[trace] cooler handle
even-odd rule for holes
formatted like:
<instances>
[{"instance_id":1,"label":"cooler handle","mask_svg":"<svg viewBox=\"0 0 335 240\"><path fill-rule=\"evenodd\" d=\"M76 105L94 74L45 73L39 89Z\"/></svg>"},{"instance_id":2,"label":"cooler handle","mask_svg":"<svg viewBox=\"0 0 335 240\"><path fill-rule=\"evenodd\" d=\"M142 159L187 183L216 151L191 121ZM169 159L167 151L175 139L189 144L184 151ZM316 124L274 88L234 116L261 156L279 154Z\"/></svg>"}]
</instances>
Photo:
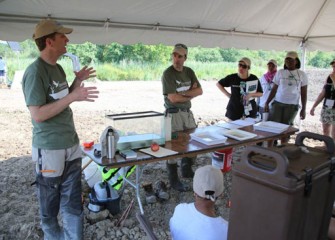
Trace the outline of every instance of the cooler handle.
<instances>
[{"instance_id":1,"label":"cooler handle","mask_svg":"<svg viewBox=\"0 0 335 240\"><path fill-rule=\"evenodd\" d=\"M241 161L239 165L239 169L244 168L247 173L254 174L254 176L262 177L262 176L266 179L271 179L284 184L291 184L287 177L288 173L288 167L289 163L287 157L283 154L279 152L274 151L258 146L247 146L243 153L242 152ZM273 158L276 164L275 168L270 170L262 167L250 161L250 156L254 154L258 154Z\"/></svg>"},{"instance_id":2,"label":"cooler handle","mask_svg":"<svg viewBox=\"0 0 335 240\"><path fill-rule=\"evenodd\" d=\"M335 148L333 139L331 137L314 133L305 131L298 134L296 138L295 143L298 146L305 146L303 143L304 139L306 138L315 139L313 140L323 141L326 145L326 151L327 153L332 155L334 154L334 150Z\"/></svg>"}]
</instances>

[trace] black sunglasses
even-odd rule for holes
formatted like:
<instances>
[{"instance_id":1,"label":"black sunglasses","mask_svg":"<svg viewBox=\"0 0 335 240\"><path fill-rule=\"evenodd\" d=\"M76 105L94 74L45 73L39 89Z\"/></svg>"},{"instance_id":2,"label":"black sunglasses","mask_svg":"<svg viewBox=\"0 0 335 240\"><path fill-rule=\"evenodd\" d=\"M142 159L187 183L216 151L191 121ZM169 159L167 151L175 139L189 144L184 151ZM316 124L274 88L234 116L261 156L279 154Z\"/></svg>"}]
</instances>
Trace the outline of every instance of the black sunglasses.
<instances>
[{"instance_id":1,"label":"black sunglasses","mask_svg":"<svg viewBox=\"0 0 335 240\"><path fill-rule=\"evenodd\" d=\"M174 46L176 47L180 47L186 49L184 50L188 50L187 46L183 44L179 43Z\"/></svg>"},{"instance_id":2,"label":"black sunglasses","mask_svg":"<svg viewBox=\"0 0 335 240\"><path fill-rule=\"evenodd\" d=\"M241 64L239 62L238 67L244 68L242 69L247 69L249 67L247 65Z\"/></svg>"}]
</instances>

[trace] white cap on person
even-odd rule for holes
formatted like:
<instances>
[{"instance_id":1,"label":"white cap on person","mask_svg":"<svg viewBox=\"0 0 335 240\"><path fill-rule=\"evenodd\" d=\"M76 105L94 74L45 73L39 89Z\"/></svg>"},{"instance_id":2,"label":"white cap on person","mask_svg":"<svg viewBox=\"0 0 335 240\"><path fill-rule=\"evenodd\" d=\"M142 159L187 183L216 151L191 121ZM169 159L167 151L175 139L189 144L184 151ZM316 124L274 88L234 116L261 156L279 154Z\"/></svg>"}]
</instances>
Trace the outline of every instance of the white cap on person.
<instances>
[{"instance_id":1,"label":"white cap on person","mask_svg":"<svg viewBox=\"0 0 335 240\"><path fill-rule=\"evenodd\" d=\"M223 185L223 176L222 172L218 169L210 165L206 165L206 166L201 167L196 170L195 173L193 180L193 191L200 197L214 201L223 193L224 186Z\"/></svg>"}]
</instances>

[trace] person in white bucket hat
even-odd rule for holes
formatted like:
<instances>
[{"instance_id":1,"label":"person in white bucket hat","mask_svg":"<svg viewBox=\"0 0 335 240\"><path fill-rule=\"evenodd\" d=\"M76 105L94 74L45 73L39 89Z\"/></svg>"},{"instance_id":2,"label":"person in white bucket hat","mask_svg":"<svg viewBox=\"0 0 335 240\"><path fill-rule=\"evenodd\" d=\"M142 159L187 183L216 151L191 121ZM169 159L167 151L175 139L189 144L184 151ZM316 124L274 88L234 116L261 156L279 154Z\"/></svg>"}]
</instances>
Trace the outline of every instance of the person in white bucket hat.
<instances>
[{"instance_id":1,"label":"person in white bucket hat","mask_svg":"<svg viewBox=\"0 0 335 240\"><path fill-rule=\"evenodd\" d=\"M170 229L171 235L174 240L195 239L217 240L218 239L223 240L227 239L228 226L228 222L216 214L215 209L215 202L222 194L224 189L222 172L218 169L210 165L206 165L197 169L193 179L193 187L195 202L191 203L182 203L176 206L174 213L170 221Z\"/></svg>"}]
</instances>

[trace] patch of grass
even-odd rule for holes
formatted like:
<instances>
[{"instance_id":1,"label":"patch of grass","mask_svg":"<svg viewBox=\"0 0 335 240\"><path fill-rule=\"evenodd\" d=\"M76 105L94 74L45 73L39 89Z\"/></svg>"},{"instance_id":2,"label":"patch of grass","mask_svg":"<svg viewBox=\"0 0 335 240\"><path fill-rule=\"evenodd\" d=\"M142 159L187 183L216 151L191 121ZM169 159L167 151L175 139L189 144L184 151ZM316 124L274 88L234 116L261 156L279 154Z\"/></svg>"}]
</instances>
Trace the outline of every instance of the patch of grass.
<instances>
[{"instance_id":1,"label":"patch of grass","mask_svg":"<svg viewBox=\"0 0 335 240\"><path fill-rule=\"evenodd\" d=\"M96 74L98 79L104 81L137 81L135 80L149 81L160 80L165 69L171 65L171 63L167 64L155 63L148 63L126 62L126 61L118 64L114 63L93 63L91 66L96 69ZM186 61L185 65L192 68L195 72L198 78L202 80L218 80L230 74L237 72L237 63L225 62L204 62ZM11 81L13 79L15 71L26 69L35 59L31 58L27 59L12 58L7 60L8 76ZM64 57L59 60L58 62L63 68L67 76L68 81L71 83L75 76L73 70L72 63L70 58ZM265 73L267 69L266 65L262 66L254 64L253 63L250 72L260 78Z\"/></svg>"}]
</instances>

